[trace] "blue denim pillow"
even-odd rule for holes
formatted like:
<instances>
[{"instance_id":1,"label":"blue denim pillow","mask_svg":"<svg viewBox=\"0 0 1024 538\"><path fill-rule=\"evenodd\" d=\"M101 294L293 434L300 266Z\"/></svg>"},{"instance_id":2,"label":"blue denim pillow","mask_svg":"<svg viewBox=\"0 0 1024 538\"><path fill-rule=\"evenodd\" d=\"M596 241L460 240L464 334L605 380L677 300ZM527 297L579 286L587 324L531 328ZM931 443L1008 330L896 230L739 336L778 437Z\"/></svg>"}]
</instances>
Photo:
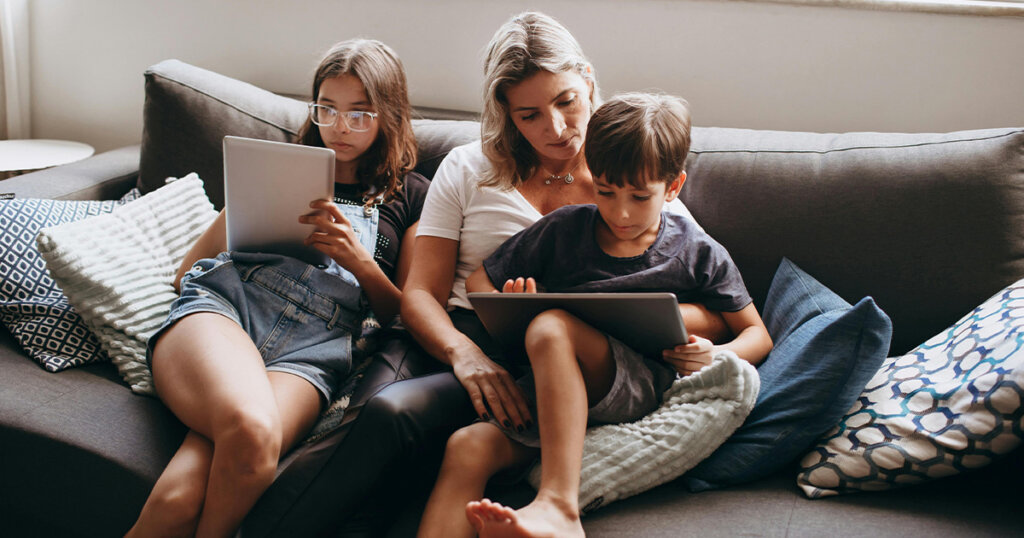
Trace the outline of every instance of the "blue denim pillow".
<instances>
[{"instance_id":1,"label":"blue denim pillow","mask_svg":"<svg viewBox=\"0 0 1024 538\"><path fill-rule=\"evenodd\" d=\"M891 320L868 296L852 306L787 259L783 259L772 281L762 315L776 346L758 369L761 380L761 389L754 408L742 426L718 450L682 477L688 488L695 492L754 480L769 475L793 461L844 416L887 356L892 332Z\"/></svg>"}]
</instances>

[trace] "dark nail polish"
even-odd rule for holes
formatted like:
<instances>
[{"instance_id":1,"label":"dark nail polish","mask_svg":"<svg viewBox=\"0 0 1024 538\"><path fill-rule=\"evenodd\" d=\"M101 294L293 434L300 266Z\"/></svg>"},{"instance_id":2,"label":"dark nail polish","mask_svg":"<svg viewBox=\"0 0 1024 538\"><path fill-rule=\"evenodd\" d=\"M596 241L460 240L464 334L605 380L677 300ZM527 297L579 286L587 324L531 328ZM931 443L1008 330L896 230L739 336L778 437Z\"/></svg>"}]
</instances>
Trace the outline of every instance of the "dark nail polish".
<instances>
[{"instance_id":1,"label":"dark nail polish","mask_svg":"<svg viewBox=\"0 0 1024 538\"><path fill-rule=\"evenodd\" d=\"M532 421L527 420L525 424L527 429L532 429L533 427L533 425Z\"/></svg>"},{"instance_id":2,"label":"dark nail polish","mask_svg":"<svg viewBox=\"0 0 1024 538\"><path fill-rule=\"evenodd\" d=\"M516 428L517 432L522 433L524 430L524 426L522 425L517 425Z\"/></svg>"},{"instance_id":3,"label":"dark nail polish","mask_svg":"<svg viewBox=\"0 0 1024 538\"><path fill-rule=\"evenodd\" d=\"M511 428L512 426L511 422L507 419L502 422L506 428Z\"/></svg>"},{"instance_id":4,"label":"dark nail polish","mask_svg":"<svg viewBox=\"0 0 1024 538\"><path fill-rule=\"evenodd\" d=\"M481 415L481 419L485 421L489 421L490 419L489 414L487 413L485 413Z\"/></svg>"}]
</instances>

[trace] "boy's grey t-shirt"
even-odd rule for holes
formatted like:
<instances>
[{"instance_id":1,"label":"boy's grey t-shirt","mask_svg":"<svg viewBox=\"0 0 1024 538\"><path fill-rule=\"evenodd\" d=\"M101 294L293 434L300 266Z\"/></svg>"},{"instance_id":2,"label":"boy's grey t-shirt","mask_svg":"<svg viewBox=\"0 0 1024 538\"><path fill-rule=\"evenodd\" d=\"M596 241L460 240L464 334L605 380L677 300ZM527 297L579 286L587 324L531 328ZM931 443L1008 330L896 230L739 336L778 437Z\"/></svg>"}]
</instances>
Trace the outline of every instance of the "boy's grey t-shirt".
<instances>
[{"instance_id":1,"label":"boy's grey t-shirt","mask_svg":"<svg viewBox=\"0 0 1024 538\"><path fill-rule=\"evenodd\" d=\"M662 212L662 223L655 241L642 255L628 258L613 257L604 252L596 241L595 228L599 214L595 205L575 205L559 208L509 239L484 261L483 265L492 283L500 290L506 280L521 277L533 277L543 292L672 292L681 303L701 303L711 311L736 312L752 302L738 270L725 248L704 232L691 220L676 214Z\"/></svg>"}]
</instances>

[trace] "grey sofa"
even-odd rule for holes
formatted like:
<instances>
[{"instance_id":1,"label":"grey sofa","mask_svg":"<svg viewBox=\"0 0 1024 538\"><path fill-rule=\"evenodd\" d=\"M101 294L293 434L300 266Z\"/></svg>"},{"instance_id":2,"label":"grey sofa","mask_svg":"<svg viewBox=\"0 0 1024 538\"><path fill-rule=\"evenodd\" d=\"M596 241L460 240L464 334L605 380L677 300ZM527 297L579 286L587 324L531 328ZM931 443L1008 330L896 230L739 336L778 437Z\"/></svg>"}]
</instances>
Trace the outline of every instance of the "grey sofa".
<instances>
[{"instance_id":1,"label":"grey sofa","mask_svg":"<svg viewBox=\"0 0 1024 538\"><path fill-rule=\"evenodd\" d=\"M942 134L820 134L697 127L684 200L701 224L732 252L759 307L763 304L774 269L785 255L851 302L870 294L893 320L892 355L904 352L949 325L998 290L1024 276L1024 130L1012 128ZM0 536L117 536L132 524L153 484L186 430L158 400L133 394L109 364L96 364L51 374L30 361L6 330L0 330ZM676 481L598 510L584 519L589 536L786 536L1007 535L1024 533L1024 514L1019 509L1018 487L1024 477L1024 460L1019 449L986 468L914 487L808 501L795 486L793 462L764 480L692 495ZM22 198L115 199L134 186L153 191L165 177L199 172L215 205L222 204L220 142L226 133L284 141L293 134L303 117L304 104L177 61L165 61L146 71L145 128L140 146L122 148L76 163L1 181L0 191ZM282 462L279 481L260 503L259 525L246 534L303 535L302 527L275 526L297 507L290 505L327 457L324 444L305 445ZM420 146L420 171L430 177L449 148L478 137L478 125L471 121L423 119L414 122ZM415 526L415 508L391 532L405 535Z\"/></svg>"}]
</instances>

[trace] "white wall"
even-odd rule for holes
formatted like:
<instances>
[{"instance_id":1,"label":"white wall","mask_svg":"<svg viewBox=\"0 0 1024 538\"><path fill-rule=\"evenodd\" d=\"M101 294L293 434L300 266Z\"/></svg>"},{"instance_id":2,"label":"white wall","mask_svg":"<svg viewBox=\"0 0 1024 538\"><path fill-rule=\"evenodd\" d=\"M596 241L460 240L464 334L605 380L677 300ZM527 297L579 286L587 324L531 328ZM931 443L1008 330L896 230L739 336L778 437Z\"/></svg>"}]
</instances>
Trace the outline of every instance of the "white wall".
<instances>
[{"instance_id":1,"label":"white wall","mask_svg":"<svg viewBox=\"0 0 1024 538\"><path fill-rule=\"evenodd\" d=\"M355 36L380 38L396 49L406 65L414 104L470 110L479 109L482 49L498 25L515 12L538 7L562 21L574 33L595 65L605 96L623 90L658 89L686 97L694 107L696 125L820 131L936 131L1024 125L1024 18L979 17L708 0L559 0L536 3L522 1L306 0L299 2L260 0L143 0L34 0L30 5L33 137L82 140L101 151L140 141L142 125L143 70L165 58L175 58L282 93L307 93L310 74L321 53L336 41Z\"/></svg>"}]
</instances>

